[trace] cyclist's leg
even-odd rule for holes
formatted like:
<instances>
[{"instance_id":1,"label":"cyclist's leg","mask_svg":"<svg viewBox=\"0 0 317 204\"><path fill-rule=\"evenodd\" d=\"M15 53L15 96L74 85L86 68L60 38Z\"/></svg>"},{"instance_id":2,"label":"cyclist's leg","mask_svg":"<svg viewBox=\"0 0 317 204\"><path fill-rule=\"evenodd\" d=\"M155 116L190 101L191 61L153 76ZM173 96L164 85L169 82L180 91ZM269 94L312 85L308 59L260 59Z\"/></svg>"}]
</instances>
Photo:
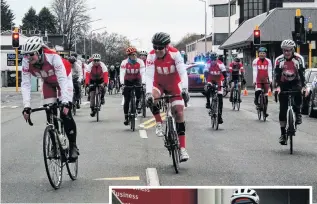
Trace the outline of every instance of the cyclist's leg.
<instances>
[{"instance_id":1,"label":"cyclist's leg","mask_svg":"<svg viewBox=\"0 0 317 204\"><path fill-rule=\"evenodd\" d=\"M241 75L239 75L237 80L238 86L238 99L240 103L242 102L241 97Z\"/></svg>"},{"instance_id":2,"label":"cyclist's leg","mask_svg":"<svg viewBox=\"0 0 317 204\"><path fill-rule=\"evenodd\" d=\"M186 141L184 113L184 101L181 96L179 97L175 97L171 99L172 111L173 115L175 116L176 128L177 133L179 138L180 148L180 161L183 162L188 160L189 156L186 149ZM166 91L173 95L181 94L181 84L178 84Z\"/></svg>"},{"instance_id":3,"label":"cyclist's leg","mask_svg":"<svg viewBox=\"0 0 317 204\"><path fill-rule=\"evenodd\" d=\"M124 125L128 125L129 120L128 116L130 103L131 98L130 93L131 95L131 89L126 87L123 89L123 93L122 93L124 97L124 103L123 107L125 120L124 121ZM132 83L126 80L124 81L124 85L129 86L133 85L132 84Z\"/></svg>"},{"instance_id":4,"label":"cyclist's leg","mask_svg":"<svg viewBox=\"0 0 317 204\"><path fill-rule=\"evenodd\" d=\"M205 87L205 91L206 103L206 108L209 109L210 107L210 94L211 94L209 89L207 88L209 87Z\"/></svg>"},{"instance_id":5,"label":"cyclist's leg","mask_svg":"<svg viewBox=\"0 0 317 204\"><path fill-rule=\"evenodd\" d=\"M264 102L267 108L268 106L268 96L269 84L267 83L262 85L264 92ZM269 115L266 111L266 117L270 116Z\"/></svg>"},{"instance_id":6,"label":"cyclist's leg","mask_svg":"<svg viewBox=\"0 0 317 204\"><path fill-rule=\"evenodd\" d=\"M105 102L105 97L104 99L106 91L106 87L103 87L101 85L99 90L101 91L101 104L104 104ZM100 80L98 84L102 84L103 83L103 79L101 82Z\"/></svg>"},{"instance_id":7,"label":"cyclist's leg","mask_svg":"<svg viewBox=\"0 0 317 204\"><path fill-rule=\"evenodd\" d=\"M288 101L288 96L285 94L280 94L279 97L279 103L280 107L279 118L281 133L281 135L279 139L280 144L285 145L287 144L286 129L286 124L287 120L286 115L287 117Z\"/></svg>"},{"instance_id":8,"label":"cyclist's leg","mask_svg":"<svg viewBox=\"0 0 317 204\"><path fill-rule=\"evenodd\" d=\"M143 104L140 103L141 97L141 88L136 88L135 92L136 100L136 106L138 110L139 115L141 112L141 107L142 109L141 105ZM140 80L139 80L134 83L138 86L142 86L140 85L142 84Z\"/></svg>"},{"instance_id":9,"label":"cyclist's leg","mask_svg":"<svg viewBox=\"0 0 317 204\"><path fill-rule=\"evenodd\" d=\"M298 125L302 123L302 121L301 108L300 108L302 104L302 97L301 92L297 93L294 93L294 104L293 108L296 114L296 124L298 124ZM296 86L292 89L295 90L301 91L302 87L299 85Z\"/></svg>"},{"instance_id":10,"label":"cyclist's leg","mask_svg":"<svg viewBox=\"0 0 317 204\"><path fill-rule=\"evenodd\" d=\"M223 106L223 87L220 87L224 84L222 83L224 82L220 81L218 83L218 97L219 107L218 105L219 113L218 117L219 121L219 124L222 124L223 122L222 114Z\"/></svg>"},{"instance_id":11,"label":"cyclist's leg","mask_svg":"<svg viewBox=\"0 0 317 204\"><path fill-rule=\"evenodd\" d=\"M260 83L262 82L258 80L257 82L256 80L256 86L255 95L254 104L257 106L259 106L258 100L259 102L259 97L261 93L263 83Z\"/></svg>"},{"instance_id":12,"label":"cyclist's leg","mask_svg":"<svg viewBox=\"0 0 317 204\"><path fill-rule=\"evenodd\" d=\"M233 93L235 82L235 78L236 77L232 76L231 84L230 95L229 101L232 102L233 100Z\"/></svg>"},{"instance_id":13,"label":"cyclist's leg","mask_svg":"<svg viewBox=\"0 0 317 204\"><path fill-rule=\"evenodd\" d=\"M155 119L156 123L156 135L160 137L163 137L164 133L163 135L162 119L160 114L159 103L158 105L159 100L155 100L154 103L150 109ZM154 84L152 91L152 94L154 98L158 98L159 97L164 93L164 89L160 86L158 84Z\"/></svg>"},{"instance_id":14,"label":"cyclist's leg","mask_svg":"<svg viewBox=\"0 0 317 204\"><path fill-rule=\"evenodd\" d=\"M79 85L80 86L78 81L77 80L79 79L73 79L73 85L75 92L75 99L77 103L77 108L81 108L79 106L80 93L80 89Z\"/></svg>"},{"instance_id":15,"label":"cyclist's leg","mask_svg":"<svg viewBox=\"0 0 317 204\"><path fill-rule=\"evenodd\" d=\"M97 87L93 86L94 82L95 81L90 81L89 90L90 99L90 103L91 113L90 112L91 117L94 117L96 113L95 110L95 88Z\"/></svg>"}]
</instances>

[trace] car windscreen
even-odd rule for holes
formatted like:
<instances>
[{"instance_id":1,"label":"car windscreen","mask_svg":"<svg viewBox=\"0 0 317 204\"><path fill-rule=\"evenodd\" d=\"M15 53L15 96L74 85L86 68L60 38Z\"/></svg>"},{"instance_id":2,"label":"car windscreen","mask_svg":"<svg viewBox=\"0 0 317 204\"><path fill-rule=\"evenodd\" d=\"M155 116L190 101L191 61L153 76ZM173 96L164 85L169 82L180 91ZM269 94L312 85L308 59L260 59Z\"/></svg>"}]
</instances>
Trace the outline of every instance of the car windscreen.
<instances>
[{"instance_id":1,"label":"car windscreen","mask_svg":"<svg viewBox=\"0 0 317 204\"><path fill-rule=\"evenodd\" d=\"M308 82L311 83L317 75L317 72L311 72Z\"/></svg>"},{"instance_id":2,"label":"car windscreen","mask_svg":"<svg viewBox=\"0 0 317 204\"><path fill-rule=\"evenodd\" d=\"M190 68L187 69L188 74L203 74L204 70L204 65L198 65L194 66Z\"/></svg>"}]
</instances>

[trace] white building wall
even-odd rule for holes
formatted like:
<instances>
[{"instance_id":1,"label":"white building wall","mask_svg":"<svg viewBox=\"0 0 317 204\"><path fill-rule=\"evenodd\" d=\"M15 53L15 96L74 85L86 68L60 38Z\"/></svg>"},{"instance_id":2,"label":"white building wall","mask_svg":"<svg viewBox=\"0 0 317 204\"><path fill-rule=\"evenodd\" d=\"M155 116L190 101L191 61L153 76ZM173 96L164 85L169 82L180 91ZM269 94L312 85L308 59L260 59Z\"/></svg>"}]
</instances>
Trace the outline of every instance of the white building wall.
<instances>
[{"instance_id":1,"label":"white building wall","mask_svg":"<svg viewBox=\"0 0 317 204\"><path fill-rule=\"evenodd\" d=\"M313 7L317 8L317 0L314 1L316 2L297 3L299 2L289 2L283 3L283 7L288 8L286 7L293 8L309 8Z\"/></svg>"},{"instance_id":2,"label":"white building wall","mask_svg":"<svg viewBox=\"0 0 317 204\"><path fill-rule=\"evenodd\" d=\"M198 200L197 204L226 204L230 203L230 199L234 190L235 189L198 189L198 193L197 200Z\"/></svg>"}]
</instances>

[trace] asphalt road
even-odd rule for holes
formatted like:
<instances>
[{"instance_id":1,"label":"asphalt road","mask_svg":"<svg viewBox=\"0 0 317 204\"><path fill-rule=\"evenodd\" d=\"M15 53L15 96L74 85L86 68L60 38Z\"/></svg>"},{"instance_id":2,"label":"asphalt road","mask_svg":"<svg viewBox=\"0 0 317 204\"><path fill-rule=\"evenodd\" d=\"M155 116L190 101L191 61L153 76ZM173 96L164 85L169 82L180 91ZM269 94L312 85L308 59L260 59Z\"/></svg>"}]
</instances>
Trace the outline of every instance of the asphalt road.
<instances>
[{"instance_id":1,"label":"asphalt road","mask_svg":"<svg viewBox=\"0 0 317 204\"><path fill-rule=\"evenodd\" d=\"M224 122L218 131L211 130L210 119L205 108L205 100L201 97L191 97L190 106L185 110L186 118L187 145L190 156L190 161L181 164L180 174L176 175L172 167L172 161L163 145L162 139L155 136L154 127L146 129L140 127L134 132L123 125L123 113L121 104L121 95L107 96L106 103L101 111L100 122L89 116L89 105L84 101L75 118L78 129L78 146L80 151L78 180L74 181L70 180L65 169L61 190L53 190L48 181L44 166L42 148L42 137L45 126L45 120L44 113L33 113L32 118L35 125L31 127L24 122L21 115L22 108L21 97L13 93L2 93L1 116L1 169L1 202L47 202L51 203L68 202L108 202L108 187L112 185L155 185L158 181L161 186L178 185L253 185L307 185L317 189L317 120L305 116L294 140L294 155L289 155L289 146L282 146L277 142L280 134L278 119L278 105L271 101L269 105L269 117L266 122L258 121L253 102L253 96L244 96L240 111L232 111L227 97L224 106ZM37 108L40 104L40 97L39 93L33 93L33 105ZM139 117L137 123L138 125L152 118L148 111L148 117L144 119ZM313 201L317 202L317 190L314 190Z\"/></svg>"}]
</instances>

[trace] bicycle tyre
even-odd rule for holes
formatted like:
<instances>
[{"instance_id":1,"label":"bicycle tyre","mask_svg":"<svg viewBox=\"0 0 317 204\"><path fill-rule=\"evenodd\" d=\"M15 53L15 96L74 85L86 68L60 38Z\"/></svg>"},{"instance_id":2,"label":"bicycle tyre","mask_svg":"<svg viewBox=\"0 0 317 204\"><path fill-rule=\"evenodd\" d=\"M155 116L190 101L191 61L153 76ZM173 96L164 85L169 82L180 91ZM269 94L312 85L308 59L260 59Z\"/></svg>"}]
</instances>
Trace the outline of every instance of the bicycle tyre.
<instances>
[{"instance_id":1,"label":"bicycle tyre","mask_svg":"<svg viewBox=\"0 0 317 204\"><path fill-rule=\"evenodd\" d=\"M237 105L236 103L237 107L238 112L240 109L240 99L241 95L240 98L238 94L240 92L236 91L236 96L237 94L236 99L237 97L237 103L236 101Z\"/></svg>"},{"instance_id":2,"label":"bicycle tyre","mask_svg":"<svg viewBox=\"0 0 317 204\"><path fill-rule=\"evenodd\" d=\"M287 136L289 137L290 141L290 154L293 154L293 135L295 131L294 114L295 113L291 110L289 110L288 113L288 125Z\"/></svg>"},{"instance_id":3,"label":"bicycle tyre","mask_svg":"<svg viewBox=\"0 0 317 204\"><path fill-rule=\"evenodd\" d=\"M168 120L169 129L168 127L169 132L168 132L171 148L172 157L174 169L177 175L179 172L179 162L180 164L179 145L178 136L174 124L173 126L173 122L171 116Z\"/></svg>"},{"instance_id":4,"label":"bicycle tyre","mask_svg":"<svg viewBox=\"0 0 317 204\"><path fill-rule=\"evenodd\" d=\"M219 106L218 102L219 104L218 97L213 103L213 112L214 110L213 117L214 129L217 130L218 130L219 126Z\"/></svg>"},{"instance_id":5,"label":"bicycle tyre","mask_svg":"<svg viewBox=\"0 0 317 204\"><path fill-rule=\"evenodd\" d=\"M130 117L130 122L131 130L134 131L135 131L135 114L136 110L135 103L135 97L133 93L132 94L133 90L132 89L131 93L130 110L131 110Z\"/></svg>"},{"instance_id":6,"label":"bicycle tyre","mask_svg":"<svg viewBox=\"0 0 317 204\"><path fill-rule=\"evenodd\" d=\"M265 122L267 118L266 116L267 110L267 105L266 100L263 104L263 121ZM263 100L264 102L264 97Z\"/></svg>"},{"instance_id":7,"label":"bicycle tyre","mask_svg":"<svg viewBox=\"0 0 317 204\"><path fill-rule=\"evenodd\" d=\"M100 88L96 87L95 96L95 106L97 122L99 122L99 89Z\"/></svg>"},{"instance_id":8,"label":"bicycle tyre","mask_svg":"<svg viewBox=\"0 0 317 204\"><path fill-rule=\"evenodd\" d=\"M262 106L263 102L262 103L263 99L262 100L263 97L261 93L259 97L260 97L260 103L259 107L257 107L258 120L261 120L262 114L262 108L263 104ZM263 116L264 118L264 115Z\"/></svg>"},{"instance_id":9,"label":"bicycle tyre","mask_svg":"<svg viewBox=\"0 0 317 204\"><path fill-rule=\"evenodd\" d=\"M235 110L236 102L237 98L236 100L236 90L234 89L233 97L232 106L233 110Z\"/></svg>"},{"instance_id":10,"label":"bicycle tyre","mask_svg":"<svg viewBox=\"0 0 317 204\"><path fill-rule=\"evenodd\" d=\"M69 177L72 179L70 180L74 180L73 181L77 179L78 173L78 157L75 162L69 163L67 160L66 165ZM72 172L71 171L70 163L72 166L73 164L75 168L74 172L75 171L74 173Z\"/></svg>"},{"instance_id":11,"label":"bicycle tyre","mask_svg":"<svg viewBox=\"0 0 317 204\"><path fill-rule=\"evenodd\" d=\"M57 158L59 158L59 177L57 183L54 183L54 182L51 176L49 168L49 164L47 162L48 154L47 156L46 145L47 137L50 137L48 138L51 142L50 132L54 132L54 134L56 134L55 131L51 125L49 125L45 128L43 138L43 150L44 162L46 171L49 181L51 185L54 189L59 189L61 185L62 181L63 173L63 166L62 157L61 146L55 142L57 150L56 149L57 154ZM49 146L48 148L50 148ZM54 138L55 140L55 137Z\"/></svg>"},{"instance_id":12,"label":"bicycle tyre","mask_svg":"<svg viewBox=\"0 0 317 204\"><path fill-rule=\"evenodd\" d=\"M142 98L142 107L143 111L142 109L143 115L143 117L146 118L146 107L145 100L146 102L145 94L143 91Z\"/></svg>"}]
</instances>

